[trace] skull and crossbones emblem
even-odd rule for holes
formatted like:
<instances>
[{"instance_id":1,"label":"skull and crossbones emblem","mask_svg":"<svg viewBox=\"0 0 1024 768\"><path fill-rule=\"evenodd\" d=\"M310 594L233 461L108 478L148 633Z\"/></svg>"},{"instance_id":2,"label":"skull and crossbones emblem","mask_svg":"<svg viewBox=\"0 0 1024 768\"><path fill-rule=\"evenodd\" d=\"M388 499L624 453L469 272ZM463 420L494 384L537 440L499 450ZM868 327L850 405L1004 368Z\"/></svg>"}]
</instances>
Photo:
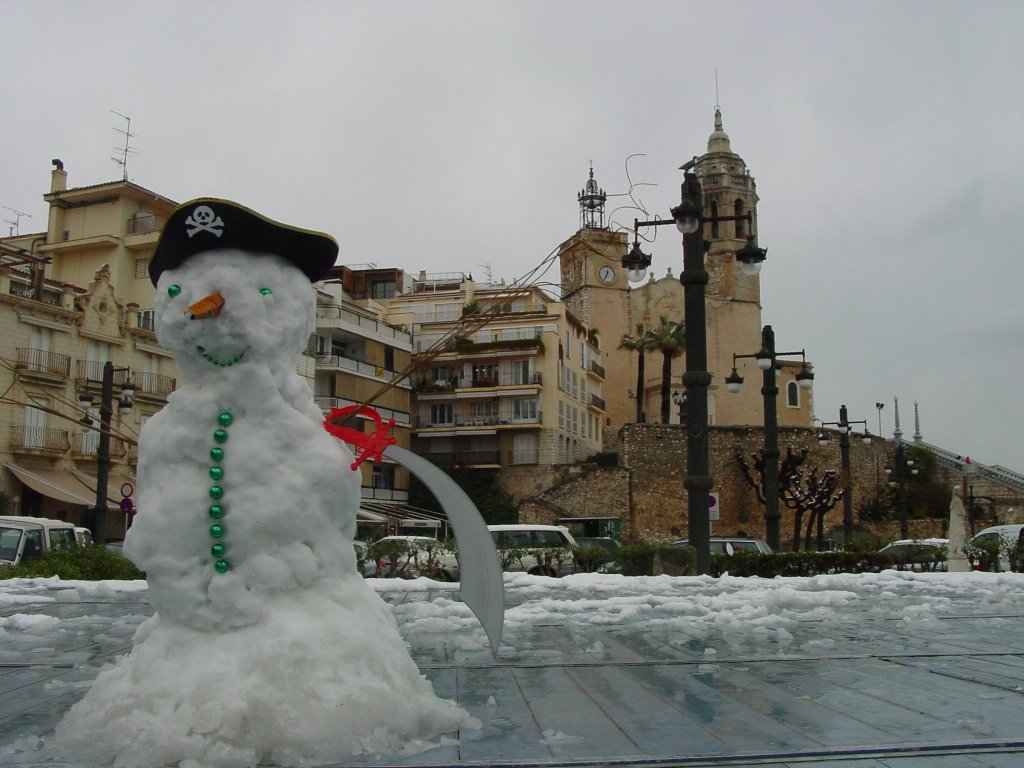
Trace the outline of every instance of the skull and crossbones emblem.
<instances>
[{"instance_id":1,"label":"skull and crossbones emblem","mask_svg":"<svg viewBox=\"0 0 1024 768\"><path fill-rule=\"evenodd\" d=\"M216 215L212 208L206 205L201 205L196 207L190 216L186 219L185 224L190 228L186 231L190 238L202 231L208 232L219 238L223 233L223 229L225 225L222 219Z\"/></svg>"}]
</instances>

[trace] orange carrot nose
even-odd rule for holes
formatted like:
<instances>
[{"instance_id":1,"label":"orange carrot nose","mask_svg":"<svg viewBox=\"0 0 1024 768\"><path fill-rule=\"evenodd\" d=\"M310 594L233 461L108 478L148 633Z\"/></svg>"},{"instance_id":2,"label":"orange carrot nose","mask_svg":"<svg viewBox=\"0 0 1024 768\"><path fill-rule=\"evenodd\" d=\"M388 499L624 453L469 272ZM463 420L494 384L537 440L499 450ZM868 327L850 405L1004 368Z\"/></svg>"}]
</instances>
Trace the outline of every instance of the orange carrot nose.
<instances>
[{"instance_id":1,"label":"orange carrot nose","mask_svg":"<svg viewBox=\"0 0 1024 768\"><path fill-rule=\"evenodd\" d=\"M216 317L219 315L225 303L225 299L218 293L213 293L194 303L185 309L185 313L192 319L204 319Z\"/></svg>"}]
</instances>

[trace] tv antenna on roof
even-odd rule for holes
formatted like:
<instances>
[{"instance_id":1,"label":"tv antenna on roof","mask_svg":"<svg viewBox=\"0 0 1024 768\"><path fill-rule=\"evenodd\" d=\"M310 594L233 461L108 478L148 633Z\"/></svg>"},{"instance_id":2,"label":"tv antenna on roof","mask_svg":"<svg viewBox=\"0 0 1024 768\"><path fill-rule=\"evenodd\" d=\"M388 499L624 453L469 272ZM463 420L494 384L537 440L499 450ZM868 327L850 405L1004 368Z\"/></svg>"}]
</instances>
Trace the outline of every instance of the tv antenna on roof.
<instances>
[{"instance_id":1,"label":"tv antenna on roof","mask_svg":"<svg viewBox=\"0 0 1024 768\"><path fill-rule=\"evenodd\" d=\"M20 218L23 217L31 218L30 214L16 210L7 206L1 206L6 210L10 211L14 215L15 219L4 219L4 222L10 224L9 236L13 236L19 233Z\"/></svg>"},{"instance_id":2,"label":"tv antenna on roof","mask_svg":"<svg viewBox=\"0 0 1024 768\"><path fill-rule=\"evenodd\" d=\"M125 138L124 147L116 146L112 149L120 154L120 156L111 156L112 160L123 167L123 180L128 181L127 163L130 156L137 154L136 150L130 147L130 140L136 136L130 132L131 118L114 110L108 110L112 113L126 120L127 125L126 129L112 128L117 132L123 134Z\"/></svg>"}]
</instances>

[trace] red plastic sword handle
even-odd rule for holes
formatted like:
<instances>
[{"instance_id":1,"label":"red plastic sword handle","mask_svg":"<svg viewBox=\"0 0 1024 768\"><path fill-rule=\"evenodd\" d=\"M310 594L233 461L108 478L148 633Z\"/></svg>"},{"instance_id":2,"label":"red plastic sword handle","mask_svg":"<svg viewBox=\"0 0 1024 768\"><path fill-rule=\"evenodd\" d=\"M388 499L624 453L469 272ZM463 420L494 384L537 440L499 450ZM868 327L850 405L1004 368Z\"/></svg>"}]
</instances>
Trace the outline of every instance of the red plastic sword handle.
<instances>
[{"instance_id":1,"label":"red plastic sword handle","mask_svg":"<svg viewBox=\"0 0 1024 768\"><path fill-rule=\"evenodd\" d=\"M347 443L363 449L351 466L351 470L356 470L365 459L372 458L379 462L383 460L383 454L387 447L396 443L398 439L388 434L395 424L395 420L391 418L385 424L379 412L368 406L354 405L332 410L325 420L324 427L327 432ZM376 426L376 430L368 433L332 423L335 419L357 413L371 417Z\"/></svg>"}]
</instances>

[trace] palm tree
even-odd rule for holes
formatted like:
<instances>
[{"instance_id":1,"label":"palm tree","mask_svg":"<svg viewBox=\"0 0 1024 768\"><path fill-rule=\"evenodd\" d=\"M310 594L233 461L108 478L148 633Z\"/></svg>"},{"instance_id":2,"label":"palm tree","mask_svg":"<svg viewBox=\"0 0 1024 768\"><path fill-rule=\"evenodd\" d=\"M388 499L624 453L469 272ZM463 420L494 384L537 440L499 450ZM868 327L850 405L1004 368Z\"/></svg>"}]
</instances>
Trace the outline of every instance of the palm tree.
<instances>
[{"instance_id":1,"label":"palm tree","mask_svg":"<svg viewBox=\"0 0 1024 768\"><path fill-rule=\"evenodd\" d=\"M626 333L620 338L619 349L630 351L636 351L638 355L637 382L636 391L636 423L644 423L645 356L650 347L651 332L641 323L637 323L635 334Z\"/></svg>"},{"instance_id":2,"label":"palm tree","mask_svg":"<svg viewBox=\"0 0 1024 768\"><path fill-rule=\"evenodd\" d=\"M672 360L682 354L685 349L685 327L683 322L672 322L664 316L660 316L660 325L651 332L651 339L650 348L661 352L663 357L660 393L661 397L661 421L665 424L670 423L671 399Z\"/></svg>"}]
</instances>

